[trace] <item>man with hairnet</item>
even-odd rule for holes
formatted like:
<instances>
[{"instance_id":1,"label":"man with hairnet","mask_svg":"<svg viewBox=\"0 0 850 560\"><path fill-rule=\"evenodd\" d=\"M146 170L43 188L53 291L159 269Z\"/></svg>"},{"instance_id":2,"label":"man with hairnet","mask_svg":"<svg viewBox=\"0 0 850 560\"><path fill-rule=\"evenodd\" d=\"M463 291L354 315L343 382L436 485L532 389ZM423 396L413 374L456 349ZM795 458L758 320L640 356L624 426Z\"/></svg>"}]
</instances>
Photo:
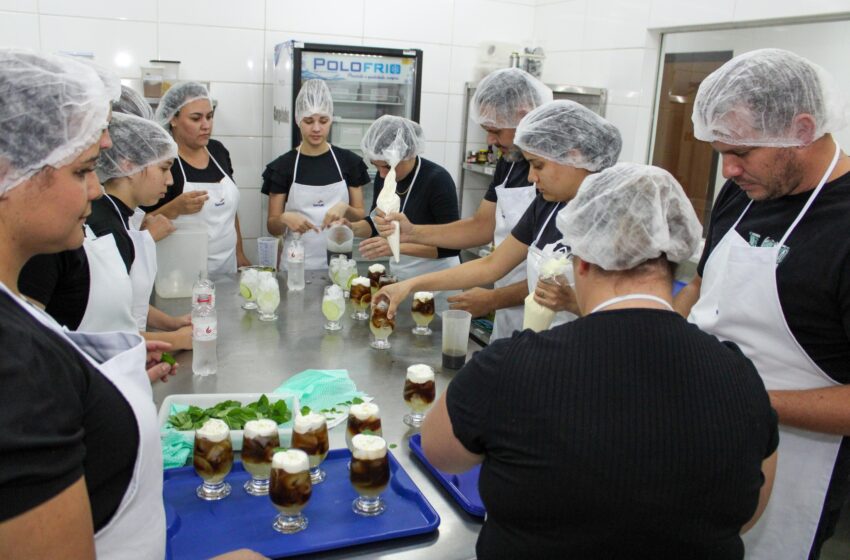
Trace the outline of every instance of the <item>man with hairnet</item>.
<instances>
[{"instance_id":1,"label":"man with hairnet","mask_svg":"<svg viewBox=\"0 0 850 560\"><path fill-rule=\"evenodd\" d=\"M830 134L845 125L846 107L825 70L792 52L766 48L735 57L705 79L697 92L693 116L696 138L709 142L721 154L723 174L728 180L715 203L697 278L677 296L677 309L705 331L738 344L757 367L781 422L779 460L775 490L764 516L745 540L749 558L770 560L818 558L823 542L832 535L850 484L850 367L850 161Z\"/></svg>"},{"instance_id":2,"label":"man with hairnet","mask_svg":"<svg viewBox=\"0 0 850 560\"><path fill-rule=\"evenodd\" d=\"M422 428L423 449L433 465L448 472L461 472L483 462L478 486L488 514L477 543L477 558L592 558L741 560L745 553L739 533L756 521L768 498L775 465L778 425L764 386L752 364L735 345L705 334L672 310L673 264L687 259L699 244L701 228L689 200L676 180L663 169L635 164L619 164L586 177L576 195L556 217L564 243L572 248L576 297L582 317L540 333L527 330L485 347L458 373L428 415Z\"/></svg>"},{"instance_id":3,"label":"man with hairnet","mask_svg":"<svg viewBox=\"0 0 850 560\"><path fill-rule=\"evenodd\" d=\"M528 180L529 164L514 145L514 134L519 121L535 108L552 100L552 91L529 73L517 68L496 70L487 76L478 85L470 105L470 118L487 132L487 143L502 150L502 156L497 163L492 182L473 216L449 224L439 225L415 224L400 214L392 214L385 219L377 218L376 224L381 235L388 235L395 231L391 220L398 220L401 227L401 241L457 249L471 248L493 242L498 245L509 235L536 196L535 188ZM524 299L527 294L525 267L521 262L513 271L495 283L495 290L475 288L449 298L453 308L469 310L473 316L482 316L496 309L496 316L491 340L509 336L514 330L522 328Z\"/></svg>"}]
</instances>

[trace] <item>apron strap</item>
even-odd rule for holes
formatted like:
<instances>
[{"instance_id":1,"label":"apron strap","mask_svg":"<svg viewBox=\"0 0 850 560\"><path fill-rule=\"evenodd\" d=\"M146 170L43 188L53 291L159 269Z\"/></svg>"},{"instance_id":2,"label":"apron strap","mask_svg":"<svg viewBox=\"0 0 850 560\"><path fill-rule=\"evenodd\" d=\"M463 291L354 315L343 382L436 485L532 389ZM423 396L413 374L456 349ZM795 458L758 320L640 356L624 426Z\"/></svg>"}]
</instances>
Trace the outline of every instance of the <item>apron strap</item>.
<instances>
[{"instance_id":1,"label":"apron strap","mask_svg":"<svg viewBox=\"0 0 850 560\"><path fill-rule=\"evenodd\" d=\"M406 193L404 202L400 209L400 213L403 213L406 207L406 204L410 197L412 193L412 189L415 183L419 173L421 165L421 158L417 155L417 164L414 175Z\"/></svg>"},{"instance_id":2,"label":"apron strap","mask_svg":"<svg viewBox=\"0 0 850 560\"><path fill-rule=\"evenodd\" d=\"M120 211L117 205L109 194L103 194L109 200L116 212L125 228L126 231L130 232L128 225L125 221L123 216Z\"/></svg>"},{"instance_id":3,"label":"apron strap","mask_svg":"<svg viewBox=\"0 0 850 560\"><path fill-rule=\"evenodd\" d=\"M328 143L328 147L338 171L340 178L340 180L345 181L344 177L337 159L333 151L332 146ZM297 175L297 171L300 157L300 147L296 149L296 158L294 166L293 173L292 183L296 182Z\"/></svg>"},{"instance_id":4,"label":"apron strap","mask_svg":"<svg viewBox=\"0 0 850 560\"><path fill-rule=\"evenodd\" d=\"M336 156L331 145L328 142L328 146L333 159L337 168L340 178L341 181L345 181L345 179L342 172Z\"/></svg>"},{"instance_id":5,"label":"apron strap","mask_svg":"<svg viewBox=\"0 0 850 560\"><path fill-rule=\"evenodd\" d=\"M835 152L829 166L812 194L797 217L786 232L778 244L781 247L804 216L822 190L829 176L833 171L837 164L840 153L840 148L838 142L834 140L835 148Z\"/></svg>"},{"instance_id":6,"label":"apron strap","mask_svg":"<svg viewBox=\"0 0 850 560\"><path fill-rule=\"evenodd\" d=\"M661 298L654 295L641 293L635 293L616 297L604 301L595 307L590 313L591 314L610 306L624 301L635 300L650 300L663 305L672 312L674 308L666 301Z\"/></svg>"},{"instance_id":7,"label":"apron strap","mask_svg":"<svg viewBox=\"0 0 850 560\"><path fill-rule=\"evenodd\" d=\"M549 215L538 233L537 237L536 237L531 246L533 247L536 246L552 217L556 212L562 208L564 203L559 202Z\"/></svg>"},{"instance_id":8,"label":"apron strap","mask_svg":"<svg viewBox=\"0 0 850 560\"><path fill-rule=\"evenodd\" d=\"M183 175L184 184L189 181L188 180L185 170L182 164L182 158L181 158L178 153L177 159L178 165L181 171L182 176Z\"/></svg>"},{"instance_id":9,"label":"apron strap","mask_svg":"<svg viewBox=\"0 0 850 560\"><path fill-rule=\"evenodd\" d=\"M209 156L212 161L221 172L225 178L230 178L229 174L224 171L217 161L208 150L205 146L205 152L206 150Z\"/></svg>"}]
</instances>

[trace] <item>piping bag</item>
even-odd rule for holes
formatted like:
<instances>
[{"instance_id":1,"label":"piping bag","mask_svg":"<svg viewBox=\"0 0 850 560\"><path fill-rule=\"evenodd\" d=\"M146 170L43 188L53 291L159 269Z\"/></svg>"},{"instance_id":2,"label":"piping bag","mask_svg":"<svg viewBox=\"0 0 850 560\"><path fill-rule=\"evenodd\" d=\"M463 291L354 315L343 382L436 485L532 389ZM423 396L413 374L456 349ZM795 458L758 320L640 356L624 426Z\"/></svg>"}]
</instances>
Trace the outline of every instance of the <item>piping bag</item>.
<instances>
[{"instance_id":1,"label":"piping bag","mask_svg":"<svg viewBox=\"0 0 850 560\"><path fill-rule=\"evenodd\" d=\"M376 208L387 214L400 211L400 198L396 191L397 184L396 177L396 167L402 158L402 154L406 153L408 148L403 138L401 129L399 130L393 142L381 152L385 155L390 168L376 202ZM400 251L400 226L397 220L393 222L395 230L387 238L395 263L399 263Z\"/></svg>"}]
</instances>

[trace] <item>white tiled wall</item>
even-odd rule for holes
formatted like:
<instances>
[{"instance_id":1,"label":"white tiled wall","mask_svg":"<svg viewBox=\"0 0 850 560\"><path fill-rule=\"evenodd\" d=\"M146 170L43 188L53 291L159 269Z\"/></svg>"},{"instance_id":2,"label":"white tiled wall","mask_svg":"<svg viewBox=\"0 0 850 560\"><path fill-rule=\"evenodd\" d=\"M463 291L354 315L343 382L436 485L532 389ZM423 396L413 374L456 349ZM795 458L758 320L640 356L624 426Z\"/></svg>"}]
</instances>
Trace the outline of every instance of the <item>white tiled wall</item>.
<instances>
[{"instance_id":1,"label":"white tiled wall","mask_svg":"<svg viewBox=\"0 0 850 560\"><path fill-rule=\"evenodd\" d=\"M25 47L46 52L67 51L92 52L97 61L138 85L139 67L154 58L181 60L181 78L209 81L219 104L215 133L230 150L241 191L240 216L250 255L256 249L253 238L265 231L264 197L259 194L263 166L275 156L270 143L271 55L274 44L290 39L311 42L423 49L425 59L421 120L428 139L426 155L445 166L457 180L460 151L463 84L478 78L477 66L481 42L542 46L545 50L544 81L602 87L609 89L608 118L621 129L624 139L623 160L646 162L659 49L658 28L666 28L850 12L847 0L636 0L313 0L177 0L0 0L0 46Z\"/></svg>"}]
</instances>

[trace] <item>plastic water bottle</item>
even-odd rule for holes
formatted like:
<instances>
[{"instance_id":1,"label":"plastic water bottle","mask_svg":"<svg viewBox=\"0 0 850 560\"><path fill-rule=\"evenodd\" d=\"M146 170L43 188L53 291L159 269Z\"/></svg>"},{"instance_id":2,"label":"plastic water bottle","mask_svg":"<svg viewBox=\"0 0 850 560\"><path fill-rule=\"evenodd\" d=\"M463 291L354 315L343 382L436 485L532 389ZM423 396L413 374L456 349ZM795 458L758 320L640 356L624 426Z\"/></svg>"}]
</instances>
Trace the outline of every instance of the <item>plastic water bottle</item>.
<instances>
[{"instance_id":1,"label":"plastic water bottle","mask_svg":"<svg viewBox=\"0 0 850 560\"><path fill-rule=\"evenodd\" d=\"M193 341L193 358L192 367L195 375L204 376L215 374L217 370L217 354L216 350L217 338L217 318L215 309L211 304L210 296L203 296L197 306L192 309Z\"/></svg>"},{"instance_id":2,"label":"plastic water bottle","mask_svg":"<svg viewBox=\"0 0 850 560\"><path fill-rule=\"evenodd\" d=\"M208 303L215 308L215 284L207 276L207 272L203 270L199 272L198 278L193 285L192 296L192 307L194 308L198 306L202 299L206 299L208 296Z\"/></svg>"},{"instance_id":3,"label":"plastic water bottle","mask_svg":"<svg viewBox=\"0 0 850 560\"><path fill-rule=\"evenodd\" d=\"M297 291L304 290L305 286L305 269L305 253L304 246L299 233L293 233L293 238L288 246L286 255L287 271L287 287L289 291Z\"/></svg>"}]
</instances>

